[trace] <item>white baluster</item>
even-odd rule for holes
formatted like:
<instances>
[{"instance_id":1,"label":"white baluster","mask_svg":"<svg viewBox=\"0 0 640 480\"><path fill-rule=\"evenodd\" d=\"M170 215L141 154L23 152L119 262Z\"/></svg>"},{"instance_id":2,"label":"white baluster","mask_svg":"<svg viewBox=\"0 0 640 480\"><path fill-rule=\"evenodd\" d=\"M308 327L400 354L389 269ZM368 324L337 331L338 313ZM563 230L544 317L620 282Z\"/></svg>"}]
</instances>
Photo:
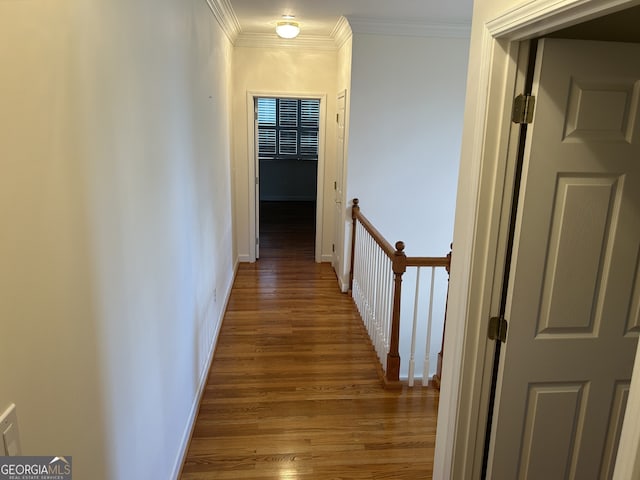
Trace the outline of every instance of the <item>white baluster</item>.
<instances>
[{"instance_id":1,"label":"white baluster","mask_svg":"<svg viewBox=\"0 0 640 480\"><path fill-rule=\"evenodd\" d=\"M367 285L368 273L367 275L369 261L368 254L369 256L370 238L367 232L365 230L365 236L363 239L363 253L362 278L363 300L362 312L361 313L364 324L368 327L367 323L368 317L368 283Z\"/></svg>"},{"instance_id":2,"label":"white baluster","mask_svg":"<svg viewBox=\"0 0 640 480\"><path fill-rule=\"evenodd\" d=\"M409 385L411 388L414 384L415 362L416 335L417 327L418 312L419 300L419 294L420 274L421 268L418 266L416 276L416 283L414 299L413 321L411 341L410 359L409 362L408 379Z\"/></svg>"},{"instance_id":3,"label":"white baluster","mask_svg":"<svg viewBox=\"0 0 640 480\"><path fill-rule=\"evenodd\" d=\"M382 293L382 275L384 264L383 262L384 252L378 245L377 251L376 264L376 302L375 306L376 312L376 337L375 346L379 358L382 354L381 346L383 345L382 327L383 321L383 317L381 309Z\"/></svg>"},{"instance_id":4,"label":"white baluster","mask_svg":"<svg viewBox=\"0 0 640 480\"><path fill-rule=\"evenodd\" d=\"M386 366L387 355L389 351L389 339L391 311L391 286L390 282L392 281L391 266L391 261L385 254L384 275L384 300L382 308L383 316L383 321L381 327L382 334L381 345L382 359L383 357Z\"/></svg>"},{"instance_id":5,"label":"white baluster","mask_svg":"<svg viewBox=\"0 0 640 480\"><path fill-rule=\"evenodd\" d=\"M369 239L369 257L367 277L368 291L367 297L368 305L368 310L367 329L373 342L374 336L374 304L373 306L375 292L374 294L375 286L373 276L375 261L375 256L376 252L375 248L375 244L371 236Z\"/></svg>"},{"instance_id":6,"label":"white baluster","mask_svg":"<svg viewBox=\"0 0 640 480\"><path fill-rule=\"evenodd\" d=\"M390 349L390 331L392 314L393 294L393 283L392 260L387 257L386 264L386 282L385 287L386 291L385 298L386 298L385 313L383 329L383 358L384 370L386 374L387 356Z\"/></svg>"},{"instance_id":7,"label":"white baluster","mask_svg":"<svg viewBox=\"0 0 640 480\"><path fill-rule=\"evenodd\" d=\"M423 387L427 387L429 382L430 355L431 345L432 316L433 308L434 287L435 279L435 267L432 267L430 294L428 317L427 329L427 333L425 355L423 370L422 383Z\"/></svg>"},{"instance_id":8,"label":"white baluster","mask_svg":"<svg viewBox=\"0 0 640 480\"><path fill-rule=\"evenodd\" d=\"M362 317L362 304L361 279L362 249L362 227L360 223L356 221L356 243L354 255L353 287L352 292L358 310Z\"/></svg>"},{"instance_id":9,"label":"white baluster","mask_svg":"<svg viewBox=\"0 0 640 480\"><path fill-rule=\"evenodd\" d=\"M379 251L377 243L373 242L372 262L371 279L372 288L371 293L371 309L372 313L371 322L371 328L370 335L372 343L375 349L377 341L377 318L376 305L377 291L376 293L377 285L377 267Z\"/></svg>"}]
</instances>

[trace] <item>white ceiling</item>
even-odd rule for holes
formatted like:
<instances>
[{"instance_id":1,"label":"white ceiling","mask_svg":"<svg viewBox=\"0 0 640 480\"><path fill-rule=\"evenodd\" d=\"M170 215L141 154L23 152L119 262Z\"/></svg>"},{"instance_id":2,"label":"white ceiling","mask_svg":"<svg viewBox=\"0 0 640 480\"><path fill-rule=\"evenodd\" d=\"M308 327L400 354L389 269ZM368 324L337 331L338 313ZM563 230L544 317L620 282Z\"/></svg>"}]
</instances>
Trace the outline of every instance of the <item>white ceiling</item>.
<instances>
[{"instance_id":1,"label":"white ceiling","mask_svg":"<svg viewBox=\"0 0 640 480\"><path fill-rule=\"evenodd\" d=\"M294 15L301 26L301 37L330 37L342 16L346 17L352 25L355 23L413 25L421 24L430 25L470 25L472 12L472 0L228 0L240 27L240 35L273 34L276 23L285 14Z\"/></svg>"}]
</instances>

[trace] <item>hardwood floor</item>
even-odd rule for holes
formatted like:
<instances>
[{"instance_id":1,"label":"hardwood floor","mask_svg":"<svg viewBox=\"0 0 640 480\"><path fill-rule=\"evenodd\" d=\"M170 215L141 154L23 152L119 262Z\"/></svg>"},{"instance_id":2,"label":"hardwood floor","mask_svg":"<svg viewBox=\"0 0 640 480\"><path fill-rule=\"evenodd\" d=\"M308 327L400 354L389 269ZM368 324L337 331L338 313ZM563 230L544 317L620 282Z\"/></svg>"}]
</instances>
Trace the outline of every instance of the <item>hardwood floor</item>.
<instances>
[{"instance_id":1,"label":"hardwood floor","mask_svg":"<svg viewBox=\"0 0 640 480\"><path fill-rule=\"evenodd\" d=\"M275 212L269 226L261 227L263 248L260 260L254 264L241 264L234 285L181 477L185 480L223 479L431 479L438 397L433 389L384 391L378 378L373 350L350 297L340 292L331 265L313 263L313 228L302 228L296 220L283 221L283 216Z\"/></svg>"},{"instance_id":2,"label":"hardwood floor","mask_svg":"<svg viewBox=\"0 0 640 480\"><path fill-rule=\"evenodd\" d=\"M260 202L260 258L286 258L290 259L295 258L302 260L306 259L313 261L314 257L315 237L315 219L316 211L315 202Z\"/></svg>"}]
</instances>

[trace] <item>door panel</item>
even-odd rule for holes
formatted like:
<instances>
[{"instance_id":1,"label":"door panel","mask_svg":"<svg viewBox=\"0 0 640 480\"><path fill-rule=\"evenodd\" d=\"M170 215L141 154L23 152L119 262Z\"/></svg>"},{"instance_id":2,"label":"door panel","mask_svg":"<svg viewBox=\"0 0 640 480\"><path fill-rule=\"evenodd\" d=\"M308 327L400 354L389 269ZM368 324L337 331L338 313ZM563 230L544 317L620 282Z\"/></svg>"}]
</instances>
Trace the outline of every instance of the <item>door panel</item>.
<instances>
[{"instance_id":1,"label":"door panel","mask_svg":"<svg viewBox=\"0 0 640 480\"><path fill-rule=\"evenodd\" d=\"M575 459L575 452L574 443L578 430L584 421L584 403L585 383L558 383L556 384L530 384L528 393L523 436L523 454L521 470L528 472L529 477L543 479L549 470L563 474L558 478L565 478ZM550 423L549 418L554 418L556 422Z\"/></svg>"},{"instance_id":2,"label":"door panel","mask_svg":"<svg viewBox=\"0 0 640 480\"><path fill-rule=\"evenodd\" d=\"M606 281L603 277L607 257L611 255L612 243L610 225L616 221L619 211L618 178L609 176L593 176L589 177L559 174L552 213L552 224L543 285L543 292L539 322L538 335L554 335L573 334L596 335L601 318L597 303L606 287Z\"/></svg>"},{"instance_id":3,"label":"door panel","mask_svg":"<svg viewBox=\"0 0 640 480\"><path fill-rule=\"evenodd\" d=\"M603 456L602 468L600 478L607 479L612 478L616 459L616 455L618 448L626 406L629 394L630 384L628 381L621 381L616 384L612 408L609 420L609 428L607 434Z\"/></svg>"},{"instance_id":4,"label":"door panel","mask_svg":"<svg viewBox=\"0 0 640 480\"><path fill-rule=\"evenodd\" d=\"M634 279L632 289L632 299L629 306L627 327L626 332L628 334L637 334L640 330L640 250L636 255L635 260Z\"/></svg>"},{"instance_id":5,"label":"door panel","mask_svg":"<svg viewBox=\"0 0 640 480\"><path fill-rule=\"evenodd\" d=\"M547 39L540 41L536 61L533 89L536 100L535 116L527 134L505 318L509 321L507 340L501 351L487 478L498 480L527 479L590 479L611 478L635 354L640 306L638 279L640 239L640 148L638 108L640 77L640 45Z\"/></svg>"}]
</instances>

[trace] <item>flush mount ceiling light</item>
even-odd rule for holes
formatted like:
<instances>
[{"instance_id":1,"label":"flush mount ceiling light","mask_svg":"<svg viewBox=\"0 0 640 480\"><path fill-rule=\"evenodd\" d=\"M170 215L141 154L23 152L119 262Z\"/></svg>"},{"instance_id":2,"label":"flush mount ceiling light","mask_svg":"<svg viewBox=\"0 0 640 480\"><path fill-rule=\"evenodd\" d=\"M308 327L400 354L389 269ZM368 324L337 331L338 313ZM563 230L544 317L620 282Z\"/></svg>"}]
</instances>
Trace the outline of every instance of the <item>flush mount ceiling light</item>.
<instances>
[{"instance_id":1,"label":"flush mount ceiling light","mask_svg":"<svg viewBox=\"0 0 640 480\"><path fill-rule=\"evenodd\" d=\"M294 21L294 16L283 15L283 20L278 22L276 26L276 32L279 37L286 39L292 39L298 36L300 29L299 23Z\"/></svg>"}]
</instances>

